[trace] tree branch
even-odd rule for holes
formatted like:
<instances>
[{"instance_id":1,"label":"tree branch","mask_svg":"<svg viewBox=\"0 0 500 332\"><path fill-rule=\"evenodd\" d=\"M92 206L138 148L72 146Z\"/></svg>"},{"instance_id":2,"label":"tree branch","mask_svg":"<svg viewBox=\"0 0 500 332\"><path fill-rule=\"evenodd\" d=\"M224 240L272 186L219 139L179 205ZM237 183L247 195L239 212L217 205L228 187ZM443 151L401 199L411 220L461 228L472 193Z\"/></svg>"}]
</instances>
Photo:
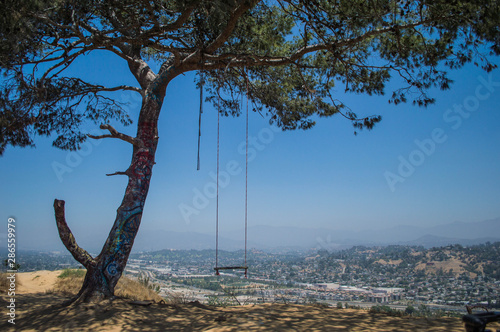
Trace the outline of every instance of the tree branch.
<instances>
[{"instance_id":1,"label":"tree branch","mask_svg":"<svg viewBox=\"0 0 500 332\"><path fill-rule=\"evenodd\" d=\"M125 172L122 171L116 171L118 172L107 174L105 175L108 176L123 175L127 175L127 176L129 175L126 170Z\"/></svg>"},{"instance_id":2,"label":"tree branch","mask_svg":"<svg viewBox=\"0 0 500 332\"><path fill-rule=\"evenodd\" d=\"M134 57L133 54L128 62L129 68L131 72L144 90L147 89L148 85L154 80L156 76L149 66L144 60L139 57Z\"/></svg>"},{"instance_id":3,"label":"tree branch","mask_svg":"<svg viewBox=\"0 0 500 332\"><path fill-rule=\"evenodd\" d=\"M104 135L98 135L98 136L87 134L88 137L94 139L113 138L117 138L129 143L140 148L144 147L144 144L142 140L132 137L122 133L118 132L115 128L108 124L102 124L99 129L107 130L111 133L110 134Z\"/></svg>"},{"instance_id":4,"label":"tree branch","mask_svg":"<svg viewBox=\"0 0 500 332\"><path fill-rule=\"evenodd\" d=\"M243 0L234 10L231 14L228 21L226 26L216 39L205 49L207 53L211 54L221 47L231 34L236 26L237 23L240 18L246 11L254 6L258 1L256 0Z\"/></svg>"},{"instance_id":5,"label":"tree branch","mask_svg":"<svg viewBox=\"0 0 500 332\"><path fill-rule=\"evenodd\" d=\"M289 56L259 56L248 54L237 54L225 53L218 55L214 55L204 54L204 57L210 62L203 65L206 70L220 69L226 67L237 67L268 66L278 66L291 64L296 62L306 55L315 52L322 50L332 51L333 49L341 47L349 47L369 38L393 31L396 27L389 27L387 28L379 29L368 31L357 37L331 44L323 43L319 43L302 47ZM430 19L399 26L396 28L400 30L409 29L413 29L418 26L427 24L443 18L443 17L435 19ZM221 61L230 58L230 64Z\"/></svg>"},{"instance_id":6,"label":"tree branch","mask_svg":"<svg viewBox=\"0 0 500 332\"><path fill-rule=\"evenodd\" d=\"M88 269L90 267L96 263L93 257L85 250L80 247L76 242L75 238L72 233L66 222L65 217L65 211L64 209L65 201L55 199L54 202L55 217L60 238L67 249L73 256L78 262Z\"/></svg>"},{"instance_id":7,"label":"tree branch","mask_svg":"<svg viewBox=\"0 0 500 332\"><path fill-rule=\"evenodd\" d=\"M339 43L335 44L335 46L349 46L360 42L370 37L379 35L396 30L400 30L413 29L418 26L427 24L441 19L445 17L439 17L437 18L429 19L416 22L404 25L400 25L379 29L369 31L357 37L345 40Z\"/></svg>"},{"instance_id":8,"label":"tree branch","mask_svg":"<svg viewBox=\"0 0 500 332\"><path fill-rule=\"evenodd\" d=\"M189 17L196 7L197 4L189 7L183 12L181 14L177 19L175 22L165 25L161 26L161 29L165 31L171 31L176 30L182 27L183 24L187 21Z\"/></svg>"}]
</instances>

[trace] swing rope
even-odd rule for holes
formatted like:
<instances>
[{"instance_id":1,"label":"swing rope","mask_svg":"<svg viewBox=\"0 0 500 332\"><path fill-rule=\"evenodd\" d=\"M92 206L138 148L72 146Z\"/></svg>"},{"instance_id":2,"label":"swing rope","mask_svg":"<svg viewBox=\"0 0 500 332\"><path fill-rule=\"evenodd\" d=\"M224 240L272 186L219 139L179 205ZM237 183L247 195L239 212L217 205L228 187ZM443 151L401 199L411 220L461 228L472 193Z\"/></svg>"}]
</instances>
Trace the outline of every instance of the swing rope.
<instances>
[{"instance_id":1,"label":"swing rope","mask_svg":"<svg viewBox=\"0 0 500 332\"><path fill-rule=\"evenodd\" d=\"M248 266L247 265L247 249L248 227L248 151L249 127L248 96L249 98L248 89L248 78L245 72L246 84L246 118L245 141L245 209L244 214L245 228L244 233L245 237L244 252L244 266L239 266L219 267L218 262L218 256L219 248L218 250L219 238L219 181L220 159L220 94L218 95L217 106L217 153L216 192L216 258L215 267L216 275L220 275L218 270L227 270L244 269L244 275L247 279Z\"/></svg>"},{"instance_id":2,"label":"swing rope","mask_svg":"<svg viewBox=\"0 0 500 332\"><path fill-rule=\"evenodd\" d=\"M249 119L248 104L249 94L248 78L245 70L246 86L246 135L245 140L246 138L245 145L245 241L244 256L245 254L244 261L244 266L247 267L247 236L248 214L248 150L249 128ZM247 278L247 269L245 269L245 278Z\"/></svg>"},{"instance_id":3,"label":"swing rope","mask_svg":"<svg viewBox=\"0 0 500 332\"><path fill-rule=\"evenodd\" d=\"M200 156L201 136L201 127L203 108L203 95L204 81L203 72L200 72L200 99L199 120L199 126L198 139L197 160L197 169L199 172L200 168Z\"/></svg>"},{"instance_id":4,"label":"swing rope","mask_svg":"<svg viewBox=\"0 0 500 332\"><path fill-rule=\"evenodd\" d=\"M219 170L220 168L219 163L220 147L219 149L220 143L220 94L217 103L217 160L216 165L217 163L216 169L217 167L216 174L216 265L215 269L217 275L219 275L218 266L218 255L219 249L218 251L219 228Z\"/></svg>"}]
</instances>

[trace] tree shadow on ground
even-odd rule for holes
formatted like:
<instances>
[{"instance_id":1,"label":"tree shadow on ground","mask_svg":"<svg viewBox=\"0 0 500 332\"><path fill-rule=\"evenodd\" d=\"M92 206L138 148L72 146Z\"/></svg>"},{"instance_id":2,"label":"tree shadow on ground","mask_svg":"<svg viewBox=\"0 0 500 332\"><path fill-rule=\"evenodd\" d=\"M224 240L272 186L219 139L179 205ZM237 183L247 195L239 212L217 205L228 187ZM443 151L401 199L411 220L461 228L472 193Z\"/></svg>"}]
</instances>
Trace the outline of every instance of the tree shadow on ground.
<instances>
[{"instance_id":1,"label":"tree shadow on ground","mask_svg":"<svg viewBox=\"0 0 500 332\"><path fill-rule=\"evenodd\" d=\"M365 310L343 309L313 305L271 304L250 305L224 308L207 306L197 303L174 305L158 304L154 303L148 306L131 305L128 300L118 299L111 303L91 304L84 304L74 307L65 307L60 304L67 299L55 294L23 294L16 296L16 324L15 328L4 319L0 324L0 330L7 331L146 331L285 331L397 331L464 331L460 318L428 318L396 317L381 313L370 313ZM6 303L4 298L2 306Z\"/></svg>"}]
</instances>

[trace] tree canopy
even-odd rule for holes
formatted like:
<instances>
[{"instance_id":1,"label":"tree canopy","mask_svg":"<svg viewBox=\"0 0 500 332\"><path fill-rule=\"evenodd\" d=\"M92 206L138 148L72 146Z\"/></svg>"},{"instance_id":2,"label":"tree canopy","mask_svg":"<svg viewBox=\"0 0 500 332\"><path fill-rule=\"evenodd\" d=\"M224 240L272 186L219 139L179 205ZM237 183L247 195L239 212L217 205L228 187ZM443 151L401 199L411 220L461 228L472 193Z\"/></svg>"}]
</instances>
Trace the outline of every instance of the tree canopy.
<instances>
[{"instance_id":1,"label":"tree canopy","mask_svg":"<svg viewBox=\"0 0 500 332\"><path fill-rule=\"evenodd\" d=\"M189 71L199 71L213 102L220 97L222 113L235 116L240 112L238 98L247 89L255 110L267 115L269 120L285 130L312 128L317 117L326 117L338 113L352 121L356 131L363 128L371 129L381 118L378 114L361 119L339 99L340 92L382 95L388 92L388 100L393 103L412 102L423 107L435 101L429 93L430 88L450 89L450 82L446 72L472 62L490 72L495 66L488 56L500 54L500 7L498 1L424 0L335 0L278 0L274 1L236 0L207 1L203 0L100 1L52 0L6 0L1 16L0 66L4 76L0 93L0 154L9 146L34 146L34 136L55 134L54 146L64 149L76 149L87 137L79 125L88 120L99 125L117 121L128 125L132 121L121 104L112 98L111 91L133 90L144 96L156 88L162 96L169 81L179 74ZM138 84L134 86L105 86L65 74L75 60L97 50L109 51L126 61ZM392 77L400 77L403 84L396 91L386 91L386 84ZM154 62L161 64L159 72L155 74L149 65Z\"/></svg>"}]
</instances>

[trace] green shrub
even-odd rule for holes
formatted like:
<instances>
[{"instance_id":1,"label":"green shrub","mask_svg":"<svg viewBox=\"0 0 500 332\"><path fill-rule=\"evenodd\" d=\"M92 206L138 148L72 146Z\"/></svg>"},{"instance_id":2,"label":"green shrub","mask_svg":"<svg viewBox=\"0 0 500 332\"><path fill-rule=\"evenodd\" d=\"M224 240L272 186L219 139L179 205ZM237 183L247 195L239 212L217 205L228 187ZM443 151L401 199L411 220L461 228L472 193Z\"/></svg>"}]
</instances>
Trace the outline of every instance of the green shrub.
<instances>
[{"instance_id":1,"label":"green shrub","mask_svg":"<svg viewBox=\"0 0 500 332\"><path fill-rule=\"evenodd\" d=\"M402 314L402 312L398 310L392 308L386 305L374 305L376 306L372 306L369 311L371 313L384 313L388 314L392 316L401 316Z\"/></svg>"},{"instance_id":2,"label":"green shrub","mask_svg":"<svg viewBox=\"0 0 500 332\"><path fill-rule=\"evenodd\" d=\"M404 313L407 315L413 315L416 311L416 310L412 305L408 305L406 308Z\"/></svg>"},{"instance_id":3,"label":"green shrub","mask_svg":"<svg viewBox=\"0 0 500 332\"><path fill-rule=\"evenodd\" d=\"M160 286L159 284L155 284L150 282L150 277L141 273L138 277L138 281L141 285L158 293L160 292Z\"/></svg>"},{"instance_id":4,"label":"green shrub","mask_svg":"<svg viewBox=\"0 0 500 332\"><path fill-rule=\"evenodd\" d=\"M207 300L207 304L211 306L222 307L226 307L235 305L235 304L231 299L226 296L222 296L210 295Z\"/></svg>"},{"instance_id":5,"label":"green shrub","mask_svg":"<svg viewBox=\"0 0 500 332\"><path fill-rule=\"evenodd\" d=\"M62 279L72 277L84 277L86 274L86 270L82 269L71 269L67 268L69 269L64 269L60 275L57 277Z\"/></svg>"}]
</instances>

